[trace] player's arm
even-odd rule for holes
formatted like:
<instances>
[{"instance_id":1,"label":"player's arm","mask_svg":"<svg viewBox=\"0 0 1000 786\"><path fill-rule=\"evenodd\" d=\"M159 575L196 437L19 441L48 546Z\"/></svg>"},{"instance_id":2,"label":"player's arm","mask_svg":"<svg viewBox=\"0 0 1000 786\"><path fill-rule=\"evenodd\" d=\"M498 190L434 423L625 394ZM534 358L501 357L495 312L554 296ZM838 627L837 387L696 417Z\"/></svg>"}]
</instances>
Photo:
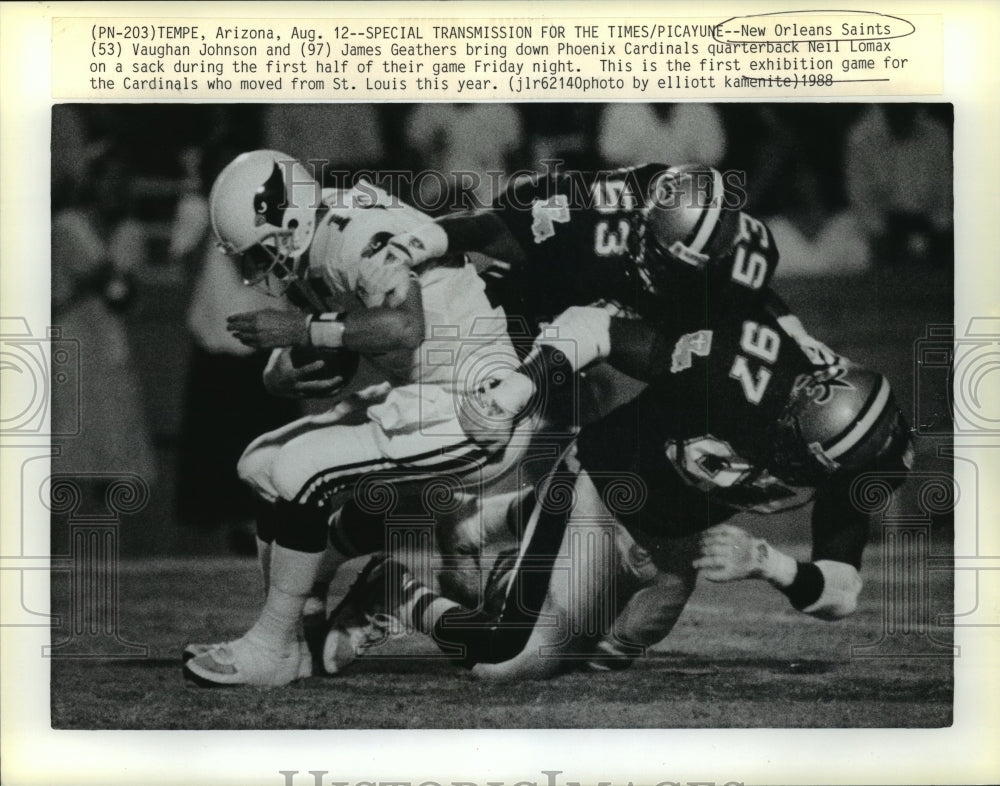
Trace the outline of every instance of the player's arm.
<instances>
[{"instance_id":1,"label":"player's arm","mask_svg":"<svg viewBox=\"0 0 1000 786\"><path fill-rule=\"evenodd\" d=\"M348 313L342 321L342 330L338 330L335 322L332 330L321 320L314 320L310 326L310 340L313 346L321 347L342 346L363 354L373 354L402 349L415 349L425 337L425 318L420 287L414 276L407 273L405 289L398 289L393 303L388 302Z\"/></svg>"},{"instance_id":2,"label":"player's arm","mask_svg":"<svg viewBox=\"0 0 1000 786\"><path fill-rule=\"evenodd\" d=\"M648 382L663 376L669 373L676 339L669 339L660 331L651 326L648 321L612 317L609 324L610 349L607 361L619 370L635 379Z\"/></svg>"},{"instance_id":3,"label":"player's arm","mask_svg":"<svg viewBox=\"0 0 1000 786\"><path fill-rule=\"evenodd\" d=\"M790 308L781 296L772 289L769 286L765 293L765 307L771 315L775 317L780 322L790 316L794 317L791 312ZM801 322L795 317L795 321L801 326Z\"/></svg>"},{"instance_id":4,"label":"player's arm","mask_svg":"<svg viewBox=\"0 0 1000 786\"><path fill-rule=\"evenodd\" d=\"M822 578L817 597L802 597L797 608L821 619L837 619L848 615L855 610L862 583L859 570L871 523L870 516L851 503L850 492L851 478L835 479L817 490L812 516L813 551L811 564Z\"/></svg>"},{"instance_id":5,"label":"player's arm","mask_svg":"<svg viewBox=\"0 0 1000 786\"><path fill-rule=\"evenodd\" d=\"M478 252L492 258L513 262L523 258L523 251L516 238L496 210L471 211L444 216L435 221L426 223L407 233L396 236L390 242L390 246L413 268L429 260L442 257L449 253L458 254L469 252Z\"/></svg>"},{"instance_id":6,"label":"player's arm","mask_svg":"<svg viewBox=\"0 0 1000 786\"><path fill-rule=\"evenodd\" d=\"M812 364L818 366L849 365L850 361L834 352L825 344L809 334L798 316L794 314L781 298L771 290L768 289L766 305L767 309L775 318L782 330L792 338L806 355Z\"/></svg>"},{"instance_id":7,"label":"player's arm","mask_svg":"<svg viewBox=\"0 0 1000 786\"><path fill-rule=\"evenodd\" d=\"M334 349L343 347L364 354L416 348L423 339L425 327L420 287L411 273L400 267L379 304L347 313L307 314L300 311L269 309L232 315L227 319L227 327L242 343L255 348L301 347ZM369 297L370 302L378 301Z\"/></svg>"},{"instance_id":8,"label":"player's arm","mask_svg":"<svg viewBox=\"0 0 1000 786\"><path fill-rule=\"evenodd\" d=\"M848 616L855 610L862 583L858 570L868 533L869 517L853 508L849 499L849 480L836 480L818 490L812 517L813 543L812 561L800 562L763 539L754 537L740 528L725 523L706 530L701 537L701 555L693 564L707 580L720 582L753 579L764 579L785 595L796 609L821 619L834 620Z\"/></svg>"},{"instance_id":9,"label":"player's arm","mask_svg":"<svg viewBox=\"0 0 1000 786\"><path fill-rule=\"evenodd\" d=\"M558 173L536 179L521 180L511 184L490 209L451 214L395 237L389 242L408 258L411 267L450 253L478 252L509 264L523 262L529 248L541 241L535 225L540 216L538 212L556 211L560 216L555 220L566 221L570 218L569 195L565 193L566 181ZM559 203L548 208L548 201L555 197Z\"/></svg>"},{"instance_id":10,"label":"player's arm","mask_svg":"<svg viewBox=\"0 0 1000 786\"><path fill-rule=\"evenodd\" d=\"M551 370L546 375L534 374L534 378L540 378L551 385L553 373L560 374L568 368L575 373L596 362L605 360L619 370L639 381L651 381L669 373L676 339L669 339L646 320L615 316L608 308L592 306L574 306L559 315L536 342L539 347L549 346L561 349L567 358L562 367L550 361L545 365Z\"/></svg>"},{"instance_id":11,"label":"player's arm","mask_svg":"<svg viewBox=\"0 0 1000 786\"><path fill-rule=\"evenodd\" d=\"M567 372L576 373L599 361L606 361L625 374L642 381L650 381L669 372L673 343L646 320L617 316L618 311L611 305L596 306L571 306L555 318L542 332L535 342L536 351L526 359L524 373L550 387ZM546 350L546 357L538 357L540 350ZM553 362L561 355L565 356L560 362Z\"/></svg>"},{"instance_id":12,"label":"player's arm","mask_svg":"<svg viewBox=\"0 0 1000 786\"><path fill-rule=\"evenodd\" d=\"M643 321L616 317L605 307L573 306L562 313L544 330L519 368L484 384L468 397L466 405L460 408L460 420L467 434L482 443L504 446L522 412L537 412L538 408L530 405L539 396L544 403L546 416L559 420L572 413L575 374L591 364L606 359L618 369L640 380L649 380L668 372L672 347L659 333Z\"/></svg>"}]
</instances>

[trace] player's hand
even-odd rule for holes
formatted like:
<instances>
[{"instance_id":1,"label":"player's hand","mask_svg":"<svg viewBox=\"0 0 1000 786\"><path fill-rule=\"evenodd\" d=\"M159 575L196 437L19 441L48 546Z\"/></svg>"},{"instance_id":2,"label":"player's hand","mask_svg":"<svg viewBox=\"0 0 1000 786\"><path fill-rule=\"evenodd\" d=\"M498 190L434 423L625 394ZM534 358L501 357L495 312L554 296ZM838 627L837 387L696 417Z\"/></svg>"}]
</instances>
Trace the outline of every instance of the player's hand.
<instances>
[{"instance_id":1,"label":"player's hand","mask_svg":"<svg viewBox=\"0 0 1000 786\"><path fill-rule=\"evenodd\" d=\"M571 306L555 318L537 339L537 343L543 345L548 344L564 350L574 371L578 371L596 361L607 357L611 351L610 326L611 315L605 308L586 306Z\"/></svg>"},{"instance_id":2,"label":"player's hand","mask_svg":"<svg viewBox=\"0 0 1000 786\"><path fill-rule=\"evenodd\" d=\"M701 556L693 562L693 566L707 579L716 582L726 582L752 578L762 578L768 561L770 548L766 541L755 538L742 529L731 525L721 524L707 530L701 534L700 543Z\"/></svg>"},{"instance_id":3,"label":"player's hand","mask_svg":"<svg viewBox=\"0 0 1000 786\"><path fill-rule=\"evenodd\" d=\"M341 376L327 379L309 379L310 376L322 371L324 367L323 361L319 360L297 367L293 364L290 350L284 349L272 354L264 371L263 380L265 389L272 395L289 398L316 397L327 397L336 395L344 386L345 381Z\"/></svg>"},{"instance_id":4,"label":"player's hand","mask_svg":"<svg viewBox=\"0 0 1000 786\"><path fill-rule=\"evenodd\" d=\"M268 349L309 345L309 330L307 317L302 312L273 309L265 309L258 311L230 315L227 320L227 328L240 341L247 346L259 349Z\"/></svg>"},{"instance_id":5,"label":"player's hand","mask_svg":"<svg viewBox=\"0 0 1000 786\"><path fill-rule=\"evenodd\" d=\"M405 302L411 286L416 286L414 275L405 262L392 255L391 249L387 247L372 257L361 259L356 287L359 297L366 307L371 308L377 307L396 308Z\"/></svg>"},{"instance_id":6,"label":"player's hand","mask_svg":"<svg viewBox=\"0 0 1000 786\"><path fill-rule=\"evenodd\" d=\"M534 383L529 377L518 372L512 372L501 378L491 378L463 398L458 405L458 419L465 433L477 443L501 449L509 442L516 418L527 406L535 392Z\"/></svg>"},{"instance_id":7,"label":"player's hand","mask_svg":"<svg viewBox=\"0 0 1000 786\"><path fill-rule=\"evenodd\" d=\"M415 267L432 259L442 256L447 252L448 242L447 234L439 225L433 222L429 222L409 232L397 235L389 240L388 247L392 256L402 261L410 267Z\"/></svg>"}]
</instances>

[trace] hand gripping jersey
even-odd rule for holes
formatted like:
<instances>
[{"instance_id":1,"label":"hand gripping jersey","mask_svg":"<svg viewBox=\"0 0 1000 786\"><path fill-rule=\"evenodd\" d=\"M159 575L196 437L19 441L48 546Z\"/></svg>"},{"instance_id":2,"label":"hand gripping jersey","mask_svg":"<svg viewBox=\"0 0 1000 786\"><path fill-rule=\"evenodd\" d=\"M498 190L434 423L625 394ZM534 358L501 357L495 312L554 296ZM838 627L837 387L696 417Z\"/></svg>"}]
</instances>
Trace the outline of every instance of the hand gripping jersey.
<instances>
[{"instance_id":1,"label":"hand gripping jersey","mask_svg":"<svg viewBox=\"0 0 1000 786\"><path fill-rule=\"evenodd\" d=\"M495 206L497 214L514 236L524 255L503 275L486 274L491 300L502 303L509 313L524 315L532 322L548 321L570 306L610 300L669 327L701 314L707 302L753 303L759 299L771 280L779 257L773 237L765 225L739 209L740 191L728 188L721 173L711 169L673 168L657 164L600 173L558 172L512 185Z\"/></svg>"},{"instance_id":2,"label":"hand gripping jersey","mask_svg":"<svg viewBox=\"0 0 1000 786\"><path fill-rule=\"evenodd\" d=\"M439 386L462 395L483 381L482 374L492 361L516 368L516 359L507 334L503 310L491 306L484 293L485 285L471 265L431 264L417 274L425 320L425 341L415 350L398 350L368 358L386 374L393 385L420 383ZM324 190L324 202L309 255L308 288L322 300L324 310L345 311L381 305L385 294L384 285L398 276L412 275L403 263L389 259L382 252L391 237L425 223L429 217L365 182L350 190Z\"/></svg>"}]
</instances>

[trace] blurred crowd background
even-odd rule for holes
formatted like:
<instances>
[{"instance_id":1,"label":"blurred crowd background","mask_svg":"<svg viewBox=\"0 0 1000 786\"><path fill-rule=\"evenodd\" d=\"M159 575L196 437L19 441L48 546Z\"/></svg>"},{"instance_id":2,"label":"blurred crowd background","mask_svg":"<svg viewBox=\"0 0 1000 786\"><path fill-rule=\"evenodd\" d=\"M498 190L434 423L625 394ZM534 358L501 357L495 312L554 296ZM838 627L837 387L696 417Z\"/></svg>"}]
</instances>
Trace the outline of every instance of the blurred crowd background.
<instances>
[{"instance_id":1,"label":"blurred crowd background","mask_svg":"<svg viewBox=\"0 0 1000 786\"><path fill-rule=\"evenodd\" d=\"M279 105L129 104L58 105L52 115L52 323L80 342L81 380L80 401L53 400L53 419L68 418L80 406L83 433L60 441L53 472L132 472L146 479L153 493L143 529L122 541L125 553L239 550L251 546L246 495L235 478L235 460L249 439L296 416L299 404L267 398L259 382L264 359L247 351L224 331L225 315L277 305L273 300L243 286L232 266L215 250L208 224L207 194L216 173L241 150L273 147L298 158L329 161L328 171L438 171L445 178L397 179L401 197L438 212L448 209L449 173L541 170L549 162L586 170L658 162L672 164L699 162L745 173L749 211L769 222L781 253L777 285L816 333L842 351L878 367L895 366L895 386L912 387L911 347L925 323L951 321L953 108L947 104L482 103L478 104ZM476 188L476 198L488 203L503 185L502 178L486 178ZM830 281L846 282L838 298L830 298Z\"/></svg>"}]
</instances>

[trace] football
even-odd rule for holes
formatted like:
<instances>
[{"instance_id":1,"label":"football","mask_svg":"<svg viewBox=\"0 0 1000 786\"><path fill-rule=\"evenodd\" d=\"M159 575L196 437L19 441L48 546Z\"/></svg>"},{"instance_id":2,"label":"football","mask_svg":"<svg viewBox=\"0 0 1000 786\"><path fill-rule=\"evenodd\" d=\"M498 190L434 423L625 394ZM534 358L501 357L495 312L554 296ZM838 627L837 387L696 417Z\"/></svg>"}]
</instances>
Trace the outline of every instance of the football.
<instances>
[{"instance_id":1,"label":"football","mask_svg":"<svg viewBox=\"0 0 1000 786\"><path fill-rule=\"evenodd\" d=\"M360 355L356 352L345 348L331 349L308 347L293 347L290 352L290 359L297 369L319 360L323 362L323 367L307 375L304 379L311 380L324 380L342 376L345 385L350 382L358 370Z\"/></svg>"}]
</instances>

